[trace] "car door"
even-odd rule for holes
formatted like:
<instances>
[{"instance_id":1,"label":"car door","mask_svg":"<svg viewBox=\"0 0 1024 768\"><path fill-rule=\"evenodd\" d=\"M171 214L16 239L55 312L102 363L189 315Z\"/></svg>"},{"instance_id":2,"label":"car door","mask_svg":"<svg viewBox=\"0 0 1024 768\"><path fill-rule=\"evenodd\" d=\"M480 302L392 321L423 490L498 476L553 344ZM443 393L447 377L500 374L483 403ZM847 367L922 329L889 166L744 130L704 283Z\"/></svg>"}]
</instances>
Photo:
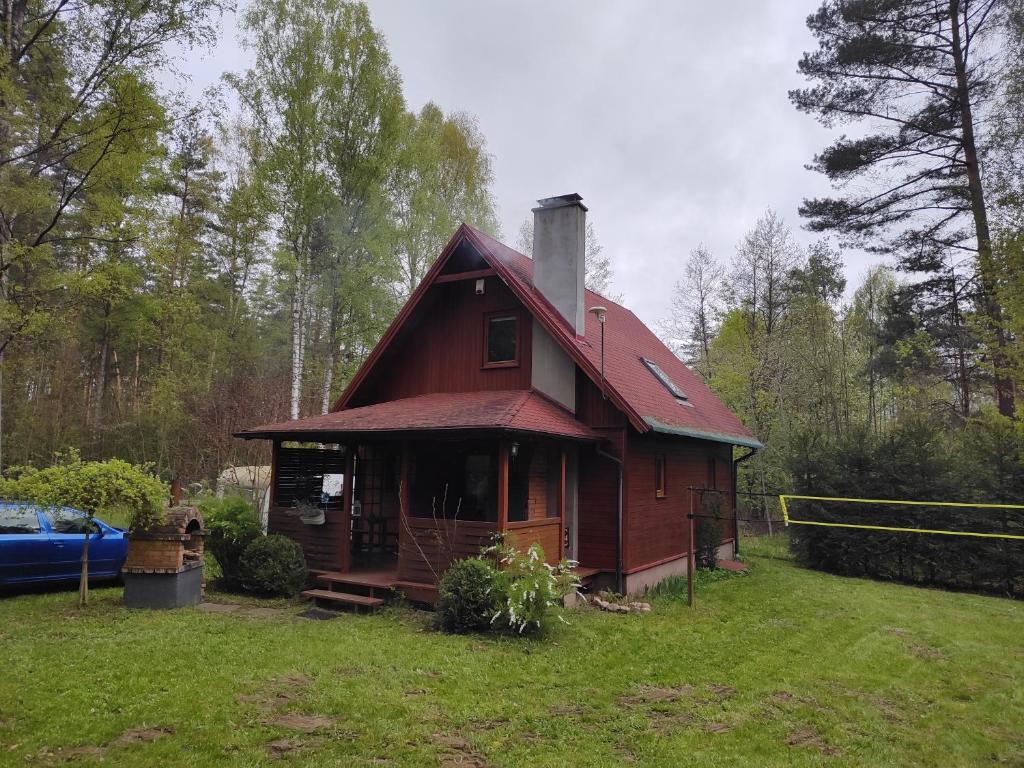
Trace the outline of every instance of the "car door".
<instances>
[{"instance_id":1,"label":"car door","mask_svg":"<svg viewBox=\"0 0 1024 768\"><path fill-rule=\"evenodd\" d=\"M91 575L109 577L118 575L123 565L127 552L127 540L124 532L110 526L98 519L94 519L94 523L99 529L98 533L91 536L89 551L89 571Z\"/></svg>"},{"instance_id":2,"label":"car door","mask_svg":"<svg viewBox=\"0 0 1024 768\"><path fill-rule=\"evenodd\" d=\"M48 524L50 543L50 578L69 579L79 578L81 571L81 560L84 544L84 532L87 524L93 532L90 536L90 562L94 551L93 544L98 538L97 532L101 529L95 522L89 522L83 512L62 506L45 510L45 520Z\"/></svg>"},{"instance_id":3,"label":"car door","mask_svg":"<svg viewBox=\"0 0 1024 768\"><path fill-rule=\"evenodd\" d=\"M0 504L0 583L14 583L45 578L48 574L50 541L42 522L39 509L35 506L23 504Z\"/></svg>"}]
</instances>

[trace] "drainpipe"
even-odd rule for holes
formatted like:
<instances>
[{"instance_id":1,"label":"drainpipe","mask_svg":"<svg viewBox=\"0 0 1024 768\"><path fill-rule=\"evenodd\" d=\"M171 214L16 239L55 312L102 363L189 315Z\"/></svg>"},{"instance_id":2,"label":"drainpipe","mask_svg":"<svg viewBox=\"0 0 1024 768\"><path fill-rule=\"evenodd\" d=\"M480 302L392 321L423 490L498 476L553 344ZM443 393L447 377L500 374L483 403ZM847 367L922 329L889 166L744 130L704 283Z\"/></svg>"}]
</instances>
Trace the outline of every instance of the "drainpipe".
<instances>
[{"instance_id":1,"label":"drainpipe","mask_svg":"<svg viewBox=\"0 0 1024 768\"><path fill-rule=\"evenodd\" d=\"M616 524L616 591L620 594L624 594L623 552L623 463L621 459L605 451L598 445L595 450L599 455L615 463L618 469L618 490Z\"/></svg>"},{"instance_id":2,"label":"drainpipe","mask_svg":"<svg viewBox=\"0 0 1024 768\"><path fill-rule=\"evenodd\" d=\"M737 483L739 464L751 458L757 452L757 448L750 448L748 453L733 460L732 485L732 498L734 513L734 520L735 540L734 545L735 553L739 555L740 549L740 540L738 520L737 487Z\"/></svg>"}]
</instances>

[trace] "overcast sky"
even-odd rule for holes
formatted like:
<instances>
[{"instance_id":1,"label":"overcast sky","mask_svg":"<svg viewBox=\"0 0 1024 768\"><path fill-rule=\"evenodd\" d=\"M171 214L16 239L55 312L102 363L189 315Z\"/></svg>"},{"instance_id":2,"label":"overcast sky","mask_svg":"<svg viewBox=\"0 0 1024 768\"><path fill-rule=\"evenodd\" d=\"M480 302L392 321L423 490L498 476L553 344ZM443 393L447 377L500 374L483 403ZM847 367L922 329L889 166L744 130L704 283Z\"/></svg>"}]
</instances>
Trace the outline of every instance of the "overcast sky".
<instances>
[{"instance_id":1,"label":"overcast sky","mask_svg":"<svg viewBox=\"0 0 1024 768\"><path fill-rule=\"evenodd\" d=\"M800 53L814 46L804 22L817 0L723 0L707 3L654 0L552 2L548 0L369 0L371 14L403 76L406 102L414 110L430 99L447 111L467 111L477 117L494 159L495 193L504 241L514 246L519 227L538 198L573 192L581 194L615 272L613 288L642 319L653 324L666 313L673 286L690 249L703 241L723 262L731 259L738 240L768 206L778 210L803 244L815 237L801 229L797 208L802 198L827 192L827 181L803 167L832 135L788 103L787 90L802 83L795 70ZM222 71L245 69L249 55L238 47L234 18L226 16L220 46L185 63L193 94L216 82ZM873 259L847 252L847 279L857 282Z\"/></svg>"}]
</instances>

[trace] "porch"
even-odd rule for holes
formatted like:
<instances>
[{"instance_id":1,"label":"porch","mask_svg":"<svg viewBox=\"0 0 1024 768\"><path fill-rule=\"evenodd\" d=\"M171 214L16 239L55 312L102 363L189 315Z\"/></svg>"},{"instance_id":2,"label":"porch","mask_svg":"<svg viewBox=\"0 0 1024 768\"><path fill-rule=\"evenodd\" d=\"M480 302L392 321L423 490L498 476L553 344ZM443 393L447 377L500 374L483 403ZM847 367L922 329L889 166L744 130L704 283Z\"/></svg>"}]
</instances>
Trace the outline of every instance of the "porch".
<instances>
[{"instance_id":1,"label":"porch","mask_svg":"<svg viewBox=\"0 0 1024 768\"><path fill-rule=\"evenodd\" d=\"M291 446L275 441L268 531L295 538L303 547L310 567L324 589L377 598L390 589L399 589L411 598L432 603L438 580L453 561L478 554L499 533L506 533L522 548L539 543L549 563L573 557L578 449L574 443L543 437L473 437L424 438L413 440L361 440L315 448Z\"/></svg>"},{"instance_id":2,"label":"porch","mask_svg":"<svg viewBox=\"0 0 1024 768\"><path fill-rule=\"evenodd\" d=\"M478 554L498 533L510 536L521 548L539 543L548 562L577 559L577 511L580 474L590 466L581 462L604 437L580 422L567 410L532 389L420 395L257 428L239 433L239 437L274 441L268 532L286 535L301 543L311 570L332 575L336 581L322 580L327 587L362 571L366 584L349 584L372 592L385 586L370 581L387 581L408 593L414 586L433 589L452 561Z\"/></svg>"}]
</instances>

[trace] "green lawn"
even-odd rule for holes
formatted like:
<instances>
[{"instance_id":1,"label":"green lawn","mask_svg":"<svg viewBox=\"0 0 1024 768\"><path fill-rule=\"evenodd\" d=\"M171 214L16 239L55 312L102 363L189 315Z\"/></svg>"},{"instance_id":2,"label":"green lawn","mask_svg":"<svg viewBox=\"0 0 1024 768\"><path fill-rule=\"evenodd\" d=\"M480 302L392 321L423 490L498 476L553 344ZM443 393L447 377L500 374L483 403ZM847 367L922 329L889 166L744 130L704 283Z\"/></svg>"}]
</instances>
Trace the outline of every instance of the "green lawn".
<instances>
[{"instance_id":1,"label":"green lawn","mask_svg":"<svg viewBox=\"0 0 1024 768\"><path fill-rule=\"evenodd\" d=\"M77 610L73 591L0 598L0 765L102 764L124 766L380 765L525 766L931 765L935 766L1024 765L1024 604L997 598L948 593L827 576L799 569L769 546L753 557L749 576L701 582L695 612L673 598L656 598L653 614L622 616L577 609L545 641L443 636L429 629L429 615L398 607L377 615L313 621L298 618L295 604L279 603L280 612L212 614L190 609L167 613L126 611L117 588L98 589L88 610Z\"/></svg>"}]
</instances>

